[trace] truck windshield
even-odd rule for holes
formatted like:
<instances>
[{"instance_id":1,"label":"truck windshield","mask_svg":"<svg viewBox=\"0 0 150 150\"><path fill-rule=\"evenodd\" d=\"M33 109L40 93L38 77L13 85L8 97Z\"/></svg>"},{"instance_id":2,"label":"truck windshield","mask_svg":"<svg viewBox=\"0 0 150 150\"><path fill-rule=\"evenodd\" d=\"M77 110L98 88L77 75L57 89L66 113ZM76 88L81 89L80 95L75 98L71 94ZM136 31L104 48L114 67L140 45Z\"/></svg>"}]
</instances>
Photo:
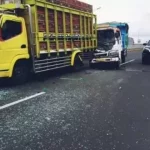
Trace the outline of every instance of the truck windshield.
<instances>
[{"instance_id":1,"label":"truck windshield","mask_svg":"<svg viewBox=\"0 0 150 150\"><path fill-rule=\"evenodd\" d=\"M110 29L106 30L99 30L97 31L98 43L98 48L103 48L105 50L110 50L113 46L115 43L115 37L114 30Z\"/></svg>"}]
</instances>

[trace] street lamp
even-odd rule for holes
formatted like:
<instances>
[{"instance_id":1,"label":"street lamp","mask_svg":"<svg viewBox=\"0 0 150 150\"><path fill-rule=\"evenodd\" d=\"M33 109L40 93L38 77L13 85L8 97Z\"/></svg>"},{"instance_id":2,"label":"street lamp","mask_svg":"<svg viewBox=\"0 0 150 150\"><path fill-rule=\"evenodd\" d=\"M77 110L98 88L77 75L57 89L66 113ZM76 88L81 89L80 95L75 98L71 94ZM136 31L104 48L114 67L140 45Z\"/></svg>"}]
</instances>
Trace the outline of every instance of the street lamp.
<instances>
[{"instance_id":1,"label":"street lamp","mask_svg":"<svg viewBox=\"0 0 150 150\"><path fill-rule=\"evenodd\" d=\"M97 7L99 8L94 9L94 11L100 10L101 8L102 7Z\"/></svg>"}]
</instances>

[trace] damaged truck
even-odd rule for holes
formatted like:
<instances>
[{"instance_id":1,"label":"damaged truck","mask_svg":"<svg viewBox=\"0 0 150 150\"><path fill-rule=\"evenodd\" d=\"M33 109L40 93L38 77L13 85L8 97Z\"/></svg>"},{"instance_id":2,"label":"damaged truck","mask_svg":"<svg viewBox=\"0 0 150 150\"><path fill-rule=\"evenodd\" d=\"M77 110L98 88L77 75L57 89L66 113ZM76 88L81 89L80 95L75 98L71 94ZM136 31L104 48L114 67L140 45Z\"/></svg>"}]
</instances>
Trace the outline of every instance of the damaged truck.
<instances>
[{"instance_id":1,"label":"damaged truck","mask_svg":"<svg viewBox=\"0 0 150 150\"><path fill-rule=\"evenodd\" d=\"M117 69L119 69L121 63L125 63L127 54L128 42L128 33L129 27L127 23L118 23L115 22L111 23L99 24L97 27L97 41L98 43L97 48L94 53L92 58L90 61L90 66L93 68L97 67L101 64L110 66L110 65Z\"/></svg>"}]
</instances>

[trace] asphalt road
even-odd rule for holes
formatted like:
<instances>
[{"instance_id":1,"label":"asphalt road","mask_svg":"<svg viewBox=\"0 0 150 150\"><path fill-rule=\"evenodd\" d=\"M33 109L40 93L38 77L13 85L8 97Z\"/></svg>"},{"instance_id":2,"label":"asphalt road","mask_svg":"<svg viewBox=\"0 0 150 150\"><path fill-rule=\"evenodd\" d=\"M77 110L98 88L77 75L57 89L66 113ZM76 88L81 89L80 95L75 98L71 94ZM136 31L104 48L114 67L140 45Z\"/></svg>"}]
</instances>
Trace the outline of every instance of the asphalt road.
<instances>
[{"instance_id":1,"label":"asphalt road","mask_svg":"<svg viewBox=\"0 0 150 150\"><path fill-rule=\"evenodd\" d=\"M25 85L13 87L1 86L0 89L0 150L150 150L150 89L150 66L143 66L141 63L141 52L129 52L127 61L134 60L129 63L122 66L120 70L98 70L100 69L91 70L86 68L82 71L75 73L62 73L58 72L54 75L50 75L50 77L44 77L44 80L35 80L31 81Z\"/></svg>"}]
</instances>

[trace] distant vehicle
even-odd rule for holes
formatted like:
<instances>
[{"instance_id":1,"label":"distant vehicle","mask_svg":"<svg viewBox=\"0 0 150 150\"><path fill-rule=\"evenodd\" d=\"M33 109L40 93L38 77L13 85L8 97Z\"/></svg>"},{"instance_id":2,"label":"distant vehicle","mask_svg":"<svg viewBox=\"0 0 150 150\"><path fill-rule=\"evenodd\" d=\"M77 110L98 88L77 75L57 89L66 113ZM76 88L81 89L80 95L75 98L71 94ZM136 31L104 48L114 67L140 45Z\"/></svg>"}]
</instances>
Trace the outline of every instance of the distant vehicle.
<instances>
[{"instance_id":1,"label":"distant vehicle","mask_svg":"<svg viewBox=\"0 0 150 150\"><path fill-rule=\"evenodd\" d=\"M142 54L142 64L149 64L150 62L150 39L148 42L143 44L144 46Z\"/></svg>"}]
</instances>

